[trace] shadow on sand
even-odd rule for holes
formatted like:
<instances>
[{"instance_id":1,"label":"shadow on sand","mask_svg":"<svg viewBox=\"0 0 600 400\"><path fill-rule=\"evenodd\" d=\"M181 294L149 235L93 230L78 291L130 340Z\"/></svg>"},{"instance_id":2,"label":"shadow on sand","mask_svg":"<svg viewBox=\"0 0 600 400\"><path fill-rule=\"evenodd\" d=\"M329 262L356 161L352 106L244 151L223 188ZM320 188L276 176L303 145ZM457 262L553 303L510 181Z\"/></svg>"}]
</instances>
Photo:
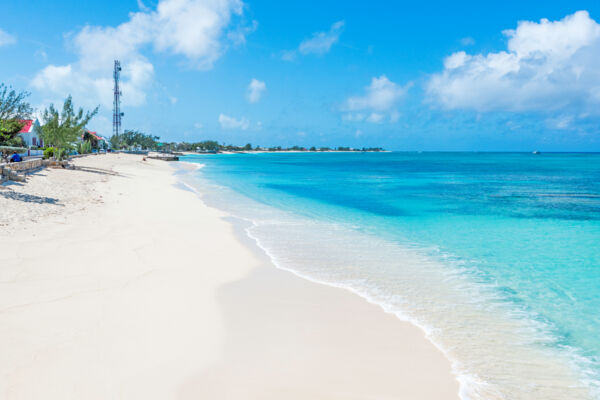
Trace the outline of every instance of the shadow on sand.
<instances>
[{"instance_id":1,"label":"shadow on sand","mask_svg":"<svg viewBox=\"0 0 600 400\"><path fill-rule=\"evenodd\" d=\"M123 175L117 172L111 170L99 168L77 166L75 169L79 171L80 171L99 174L105 175L118 176L122 177Z\"/></svg>"},{"instance_id":2,"label":"shadow on sand","mask_svg":"<svg viewBox=\"0 0 600 400\"><path fill-rule=\"evenodd\" d=\"M11 191L0 191L0 197L13 200L39 204L51 204L60 206L64 205L60 204L58 199L27 194Z\"/></svg>"}]
</instances>

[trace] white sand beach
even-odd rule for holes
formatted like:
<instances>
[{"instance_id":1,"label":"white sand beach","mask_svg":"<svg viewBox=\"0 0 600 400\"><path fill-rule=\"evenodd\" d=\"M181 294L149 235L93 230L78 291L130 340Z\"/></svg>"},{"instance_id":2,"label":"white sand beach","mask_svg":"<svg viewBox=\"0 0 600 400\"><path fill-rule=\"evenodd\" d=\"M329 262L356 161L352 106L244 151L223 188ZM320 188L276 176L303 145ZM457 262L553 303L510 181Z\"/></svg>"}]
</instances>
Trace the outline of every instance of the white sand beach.
<instances>
[{"instance_id":1,"label":"white sand beach","mask_svg":"<svg viewBox=\"0 0 600 400\"><path fill-rule=\"evenodd\" d=\"M313 283L276 268L220 211L207 207L196 194L179 187L171 164L155 160L142 161L142 156L109 154L75 159L78 170L44 169L29 177L27 183L0 186L0 399L457 399L459 388L448 361L418 328L391 315L350 292Z\"/></svg>"}]
</instances>

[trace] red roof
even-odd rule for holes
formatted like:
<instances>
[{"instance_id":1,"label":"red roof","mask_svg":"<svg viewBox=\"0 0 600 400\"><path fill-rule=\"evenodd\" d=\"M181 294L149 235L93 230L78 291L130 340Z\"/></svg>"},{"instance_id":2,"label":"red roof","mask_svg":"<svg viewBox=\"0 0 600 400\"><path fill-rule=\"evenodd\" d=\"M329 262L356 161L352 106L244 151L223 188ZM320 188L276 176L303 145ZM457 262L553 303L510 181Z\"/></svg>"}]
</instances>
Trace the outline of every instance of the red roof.
<instances>
[{"instance_id":1,"label":"red roof","mask_svg":"<svg viewBox=\"0 0 600 400\"><path fill-rule=\"evenodd\" d=\"M97 136L97 132L93 131L87 131L86 129L86 133L87 133L92 136L97 140L103 140L103 138L101 138L98 134Z\"/></svg>"},{"instance_id":2,"label":"red roof","mask_svg":"<svg viewBox=\"0 0 600 400\"><path fill-rule=\"evenodd\" d=\"M33 120L20 120L19 122L23 123L24 125L20 132L18 133L28 133L31 131L33 124Z\"/></svg>"}]
</instances>

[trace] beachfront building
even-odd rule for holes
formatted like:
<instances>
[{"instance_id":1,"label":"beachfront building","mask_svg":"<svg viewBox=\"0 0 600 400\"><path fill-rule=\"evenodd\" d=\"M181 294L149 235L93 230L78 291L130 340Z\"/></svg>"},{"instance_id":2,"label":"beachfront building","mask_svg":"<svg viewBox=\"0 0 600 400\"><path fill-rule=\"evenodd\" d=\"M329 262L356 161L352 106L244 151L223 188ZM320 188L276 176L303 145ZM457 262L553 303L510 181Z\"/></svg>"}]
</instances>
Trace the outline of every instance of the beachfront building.
<instances>
[{"instance_id":1,"label":"beachfront building","mask_svg":"<svg viewBox=\"0 0 600 400\"><path fill-rule=\"evenodd\" d=\"M103 147L102 148L106 150L107 149L111 149L112 147L111 143L109 139L109 138L99 135L98 136L102 139L103 143Z\"/></svg>"},{"instance_id":2,"label":"beachfront building","mask_svg":"<svg viewBox=\"0 0 600 400\"><path fill-rule=\"evenodd\" d=\"M33 120L29 119L30 120L21 120L20 122L25 124L19 133L19 136L23 139L25 147L29 148L34 147L43 147L43 140L37 133L36 125L38 128L40 125L37 119Z\"/></svg>"},{"instance_id":3,"label":"beachfront building","mask_svg":"<svg viewBox=\"0 0 600 400\"><path fill-rule=\"evenodd\" d=\"M109 146L109 140L98 134L94 131L85 130L81 137L81 141L90 141L91 145L92 145L92 149L107 149Z\"/></svg>"}]
</instances>

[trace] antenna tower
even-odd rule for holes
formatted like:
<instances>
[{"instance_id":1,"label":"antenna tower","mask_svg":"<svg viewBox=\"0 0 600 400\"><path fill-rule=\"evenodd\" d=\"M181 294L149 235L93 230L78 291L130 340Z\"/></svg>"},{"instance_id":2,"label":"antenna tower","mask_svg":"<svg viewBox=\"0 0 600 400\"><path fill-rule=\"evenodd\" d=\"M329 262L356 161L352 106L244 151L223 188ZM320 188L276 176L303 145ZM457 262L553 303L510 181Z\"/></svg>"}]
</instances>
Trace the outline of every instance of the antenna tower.
<instances>
[{"instance_id":1,"label":"antenna tower","mask_svg":"<svg viewBox=\"0 0 600 400\"><path fill-rule=\"evenodd\" d=\"M120 97L122 94L119 87L120 76L121 68L120 61L116 60L114 62L114 75L113 73L114 81L114 91L113 114L113 135L119 135L121 128L121 118L125 115L120 110Z\"/></svg>"}]
</instances>

